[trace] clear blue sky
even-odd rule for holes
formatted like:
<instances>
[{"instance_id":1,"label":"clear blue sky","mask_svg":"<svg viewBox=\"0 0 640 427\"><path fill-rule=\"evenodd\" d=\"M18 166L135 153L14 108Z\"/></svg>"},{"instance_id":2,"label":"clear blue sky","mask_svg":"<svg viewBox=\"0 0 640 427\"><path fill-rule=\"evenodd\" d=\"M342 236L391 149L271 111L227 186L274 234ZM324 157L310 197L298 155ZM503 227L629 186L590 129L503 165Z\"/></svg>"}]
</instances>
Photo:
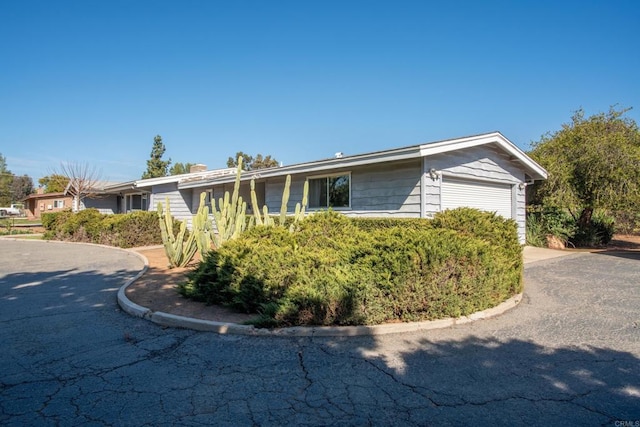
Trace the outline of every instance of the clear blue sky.
<instances>
[{"instance_id":1,"label":"clear blue sky","mask_svg":"<svg viewBox=\"0 0 640 427\"><path fill-rule=\"evenodd\" d=\"M176 162L204 163L210 168L225 167L226 159L238 152L270 154L287 165L330 157L337 151L355 154L499 130L525 151L546 132L558 130L580 106L587 115L607 111L611 105L635 108L626 115L640 123L640 4L637 0L525 1L444 1L362 0L230 1L6 0L0 2L0 151L13 173L38 179L67 161L95 164L106 180L121 181L139 178L146 167L155 135L161 134L167 150L164 156Z\"/></svg>"}]
</instances>

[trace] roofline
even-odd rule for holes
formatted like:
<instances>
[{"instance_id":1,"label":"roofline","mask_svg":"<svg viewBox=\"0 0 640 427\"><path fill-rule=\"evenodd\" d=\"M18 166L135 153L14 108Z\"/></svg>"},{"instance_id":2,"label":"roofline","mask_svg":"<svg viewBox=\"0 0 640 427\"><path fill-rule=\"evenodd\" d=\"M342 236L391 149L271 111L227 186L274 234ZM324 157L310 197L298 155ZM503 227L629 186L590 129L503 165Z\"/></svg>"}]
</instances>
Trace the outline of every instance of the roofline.
<instances>
[{"instance_id":1,"label":"roofline","mask_svg":"<svg viewBox=\"0 0 640 427\"><path fill-rule=\"evenodd\" d=\"M175 182L178 183L182 181L189 182L196 180L195 182L200 182L208 176L213 175L223 175L233 172L233 176L235 176L236 168L223 168L211 170L195 172L183 174L135 180L106 186L102 189L106 192L114 192L152 187L156 185L161 185Z\"/></svg>"},{"instance_id":2,"label":"roofline","mask_svg":"<svg viewBox=\"0 0 640 427\"><path fill-rule=\"evenodd\" d=\"M61 192L53 192L51 193L43 193L39 194L37 193L33 193L20 200L24 201L30 199L40 198L47 197L68 197L65 193Z\"/></svg>"},{"instance_id":3,"label":"roofline","mask_svg":"<svg viewBox=\"0 0 640 427\"><path fill-rule=\"evenodd\" d=\"M546 170L527 155L501 133L496 131L491 133L425 144L421 150L421 154L425 157L440 153L482 145L490 143L496 143L502 148L522 163L527 168L536 175L534 178L539 180L547 178L548 174Z\"/></svg>"},{"instance_id":4,"label":"roofline","mask_svg":"<svg viewBox=\"0 0 640 427\"><path fill-rule=\"evenodd\" d=\"M548 174L545 169L530 158L521 150L499 132L492 132L472 136L438 141L412 146L336 158L332 158L280 167L243 172L240 180L245 181L254 178L265 178L281 176L290 174L311 173L377 163L426 157L442 153L482 145L494 143L498 145L523 165L531 177L535 180L546 179ZM217 177L196 182L179 182L178 188L183 189L196 188L205 185L211 185L235 182L235 173L231 176Z\"/></svg>"}]
</instances>

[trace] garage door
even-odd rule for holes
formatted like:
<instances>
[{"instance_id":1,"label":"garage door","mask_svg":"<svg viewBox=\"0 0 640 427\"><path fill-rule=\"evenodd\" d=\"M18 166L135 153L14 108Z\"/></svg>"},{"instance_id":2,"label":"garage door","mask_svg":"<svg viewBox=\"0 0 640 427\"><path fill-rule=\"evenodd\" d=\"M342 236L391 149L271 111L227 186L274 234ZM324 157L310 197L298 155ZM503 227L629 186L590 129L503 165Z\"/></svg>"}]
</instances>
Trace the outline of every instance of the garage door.
<instances>
[{"instance_id":1,"label":"garage door","mask_svg":"<svg viewBox=\"0 0 640 427\"><path fill-rule=\"evenodd\" d=\"M459 207L469 207L476 208L481 210L494 212L508 219L512 219L512 196L511 185L467 180L452 180L445 177L442 182L441 193L441 202L442 210L453 209Z\"/></svg>"}]
</instances>

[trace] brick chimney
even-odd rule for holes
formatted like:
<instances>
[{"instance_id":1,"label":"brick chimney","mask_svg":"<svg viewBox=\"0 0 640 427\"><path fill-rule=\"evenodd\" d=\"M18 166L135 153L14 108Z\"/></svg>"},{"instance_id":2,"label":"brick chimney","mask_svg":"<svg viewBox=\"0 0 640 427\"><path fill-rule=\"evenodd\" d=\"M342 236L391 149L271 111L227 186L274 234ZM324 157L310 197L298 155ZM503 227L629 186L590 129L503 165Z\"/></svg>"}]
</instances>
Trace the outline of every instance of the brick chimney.
<instances>
[{"instance_id":1,"label":"brick chimney","mask_svg":"<svg viewBox=\"0 0 640 427\"><path fill-rule=\"evenodd\" d=\"M203 172L207 170L207 166L203 164L195 164L190 167L190 173L201 172Z\"/></svg>"}]
</instances>

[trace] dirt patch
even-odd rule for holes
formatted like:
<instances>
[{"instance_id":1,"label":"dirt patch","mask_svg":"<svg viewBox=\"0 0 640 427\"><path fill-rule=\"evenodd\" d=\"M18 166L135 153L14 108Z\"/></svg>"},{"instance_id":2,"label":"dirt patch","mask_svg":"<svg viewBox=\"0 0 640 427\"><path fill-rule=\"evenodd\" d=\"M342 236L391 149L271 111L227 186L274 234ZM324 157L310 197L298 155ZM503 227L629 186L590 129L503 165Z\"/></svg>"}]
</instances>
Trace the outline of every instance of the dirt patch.
<instances>
[{"instance_id":1,"label":"dirt patch","mask_svg":"<svg viewBox=\"0 0 640 427\"><path fill-rule=\"evenodd\" d=\"M208 305L182 297L176 290L177 285L186 280L186 275L190 267L169 269L164 249L160 248L144 249L136 250L147 258L149 263L149 268L145 274L126 289L125 296L135 303L151 310L199 319L230 323L243 323L255 317L255 315L249 315L235 312L225 307L214 305Z\"/></svg>"},{"instance_id":2,"label":"dirt patch","mask_svg":"<svg viewBox=\"0 0 640 427\"><path fill-rule=\"evenodd\" d=\"M614 235L612 241L607 245L607 249L611 249L634 250L640 250L640 236L630 235Z\"/></svg>"}]
</instances>

